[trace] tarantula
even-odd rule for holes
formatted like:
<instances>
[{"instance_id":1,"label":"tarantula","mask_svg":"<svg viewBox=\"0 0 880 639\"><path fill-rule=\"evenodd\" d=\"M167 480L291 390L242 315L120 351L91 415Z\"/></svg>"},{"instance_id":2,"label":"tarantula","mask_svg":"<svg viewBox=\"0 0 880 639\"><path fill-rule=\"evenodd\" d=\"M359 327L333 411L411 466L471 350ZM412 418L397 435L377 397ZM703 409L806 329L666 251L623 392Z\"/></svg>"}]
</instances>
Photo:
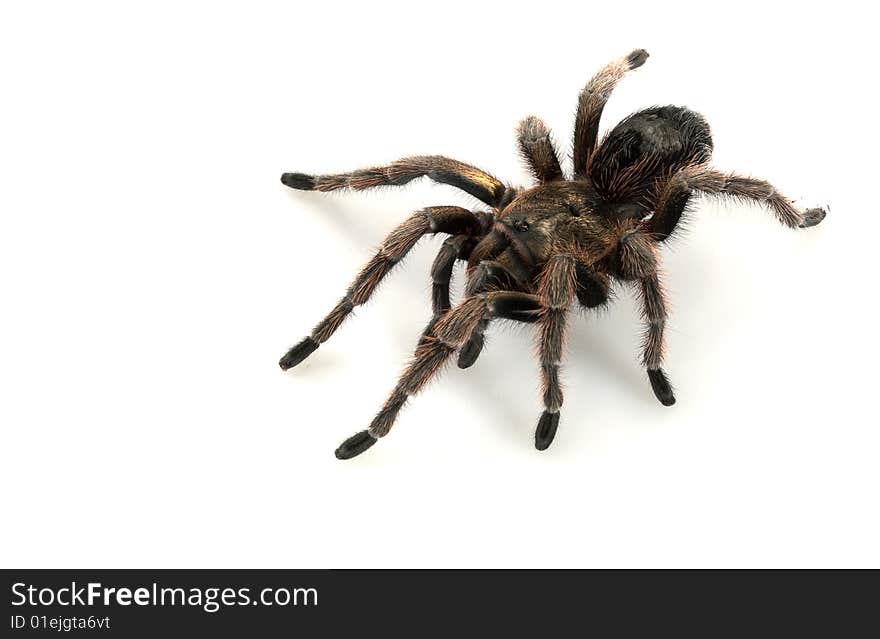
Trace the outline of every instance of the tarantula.
<instances>
[{"instance_id":1,"label":"tarantula","mask_svg":"<svg viewBox=\"0 0 880 639\"><path fill-rule=\"evenodd\" d=\"M573 139L573 176L565 176L547 126L534 116L523 119L518 128L518 147L539 185L514 189L474 166L440 156L408 157L386 166L333 175L282 174L281 182L293 189L327 191L405 184L422 176L457 187L491 207L489 211L471 211L454 205L422 208L393 230L355 279L343 298L309 335L283 355L279 364L284 371L302 362L334 333L354 308L366 302L386 274L409 252L424 234L448 234L431 269L433 315L399 381L367 430L355 434L340 445L335 457L346 460L364 452L389 432L405 402L435 376L457 350L459 368L472 366L480 354L488 324L497 318L537 324L544 408L535 432L535 448L545 450L555 438L563 397L559 376L568 313L575 301L588 309L606 304L612 279L635 285L645 326L642 359L654 394L665 407L676 402L662 365L667 312L660 275L658 247L674 234L694 192L758 202L768 207L782 224L796 229L821 223L827 212L819 207L802 212L766 181L718 171L709 166L713 145L708 125L701 115L680 106L654 107L634 113L618 124L597 144L600 116L613 89L629 70L642 66L649 54L641 49L606 65L589 81L579 95ZM449 282L457 259L467 261L465 299L452 309Z\"/></svg>"}]
</instances>

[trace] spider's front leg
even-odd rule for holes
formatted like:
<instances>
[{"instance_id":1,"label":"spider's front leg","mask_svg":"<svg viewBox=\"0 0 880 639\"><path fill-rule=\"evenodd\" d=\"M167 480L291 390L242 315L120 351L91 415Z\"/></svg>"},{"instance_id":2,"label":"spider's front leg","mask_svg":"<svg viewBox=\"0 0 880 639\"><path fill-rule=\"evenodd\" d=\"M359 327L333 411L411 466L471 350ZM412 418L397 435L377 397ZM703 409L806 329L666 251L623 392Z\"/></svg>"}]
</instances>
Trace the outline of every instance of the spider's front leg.
<instances>
[{"instance_id":1,"label":"spider's front leg","mask_svg":"<svg viewBox=\"0 0 880 639\"><path fill-rule=\"evenodd\" d=\"M289 350L278 362L283 371L293 367L303 361L334 333L355 308L368 300L384 277L412 248L427 233L446 233L456 235L482 233L486 224L485 215L454 206L423 208L394 229L386 238L379 250L356 277L345 295L329 314L313 329L312 333Z\"/></svg>"},{"instance_id":2,"label":"spider's front leg","mask_svg":"<svg viewBox=\"0 0 880 639\"><path fill-rule=\"evenodd\" d=\"M410 396L418 392L426 383L440 372L450 357L465 341L480 322L500 318L512 319L518 321L537 321L543 305L539 297L525 293L498 291L467 298L461 304L444 315L437 323L431 333L423 338L416 349L413 359L404 371L393 391L371 423L368 429L355 434L340 445L335 454L338 459L349 459L364 452L389 432L402 408Z\"/></svg>"},{"instance_id":3,"label":"spider's front leg","mask_svg":"<svg viewBox=\"0 0 880 639\"><path fill-rule=\"evenodd\" d=\"M559 424L559 411L563 402L563 396L559 373L567 325L567 315L577 291L577 260L567 255L556 255L549 261L541 277L539 289L544 306L539 320L540 330L539 349L542 378L544 411L539 420L535 434L535 445L538 450L548 449L554 438Z\"/></svg>"}]
</instances>

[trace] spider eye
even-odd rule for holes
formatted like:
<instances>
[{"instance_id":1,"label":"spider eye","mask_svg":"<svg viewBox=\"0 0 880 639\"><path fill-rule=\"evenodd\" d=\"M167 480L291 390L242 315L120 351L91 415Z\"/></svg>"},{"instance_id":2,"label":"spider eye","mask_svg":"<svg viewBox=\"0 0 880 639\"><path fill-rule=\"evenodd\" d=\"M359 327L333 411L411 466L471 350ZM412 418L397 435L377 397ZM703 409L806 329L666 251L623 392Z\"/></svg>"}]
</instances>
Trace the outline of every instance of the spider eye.
<instances>
[{"instance_id":1,"label":"spider eye","mask_svg":"<svg viewBox=\"0 0 880 639\"><path fill-rule=\"evenodd\" d=\"M529 230L530 224L525 220L519 220L514 223L514 229L520 232L524 232Z\"/></svg>"},{"instance_id":2,"label":"spider eye","mask_svg":"<svg viewBox=\"0 0 880 639\"><path fill-rule=\"evenodd\" d=\"M574 216L580 216L581 212L578 208L578 207L573 204L569 203L567 206L570 213Z\"/></svg>"}]
</instances>

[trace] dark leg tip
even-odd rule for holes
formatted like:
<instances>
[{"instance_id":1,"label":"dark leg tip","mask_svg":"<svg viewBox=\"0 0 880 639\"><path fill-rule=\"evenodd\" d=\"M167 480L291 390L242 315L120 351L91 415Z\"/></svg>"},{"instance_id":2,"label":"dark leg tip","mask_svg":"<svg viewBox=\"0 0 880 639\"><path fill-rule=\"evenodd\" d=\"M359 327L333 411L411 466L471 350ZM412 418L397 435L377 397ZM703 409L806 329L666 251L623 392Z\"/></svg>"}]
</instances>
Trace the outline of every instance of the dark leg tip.
<instances>
[{"instance_id":1,"label":"dark leg tip","mask_svg":"<svg viewBox=\"0 0 880 639\"><path fill-rule=\"evenodd\" d=\"M314 177L306 174L298 173L284 173L281 177L281 182L285 185L291 188L301 190L313 190L315 187L315 181Z\"/></svg>"},{"instance_id":2,"label":"dark leg tip","mask_svg":"<svg viewBox=\"0 0 880 639\"><path fill-rule=\"evenodd\" d=\"M578 284L576 292L577 298L581 305L587 308L594 309L604 306L609 302L608 290L607 286L594 275L587 272L587 269L581 269L578 264Z\"/></svg>"},{"instance_id":3,"label":"dark leg tip","mask_svg":"<svg viewBox=\"0 0 880 639\"><path fill-rule=\"evenodd\" d=\"M350 459L364 452L376 443L377 439L372 436L369 432L365 430L354 435L346 440L336 449L335 454L336 458L342 460Z\"/></svg>"},{"instance_id":4,"label":"dark leg tip","mask_svg":"<svg viewBox=\"0 0 880 639\"><path fill-rule=\"evenodd\" d=\"M319 343L310 337L306 337L299 343L290 349L279 361L279 366L285 371L297 365L303 361L319 347Z\"/></svg>"},{"instance_id":5,"label":"dark leg tip","mask_svg":"<svg viewBox=\"0 0 880 639\"><path fill-rule=\"evenodd\" d=\"M631 69L637 68L643 65L646 60L648 59L649 55L647 51L643 49L637 49L630 53L627 57L627 61Z\"/></svg>"},{"instance_id":6,"label":"dark leg tip","mask_svg":"<svg viewBox=\"0 0 880 639\"><path fill-rule=\"evenodd\" d=\"M468 368L474 364L478 358L484 346L484 339L482 335L480 336L473 336L464 344L459 353L457 364L459 368L464 369Z\"/></svg>"},{"instance_id":7,"label":"dark leg tip","mask_svg":"<svg viewBox=\"0 0 880 639\"><path fill-rule=\"evenodd\" d=\"M557 431L559 420L559 412L551 413L544 411L538 423L535 434L535 445L536 449L542 451L547 449L554 439Z\"/></svg>"},{"instance_id":8,"label":"dark leg tip","mask_svg":"<svg viewBox=\"0 0 880 639\"><path fill-rule=\"evenodd\" d=\"M655 395L660 402L665 406L671 406L675 404L675 398L670 384L667 377L662 369L649 369L648 373L651 385Z\"/></svg>"},{"instance_id":9,"label":"dark leg tip","mask_svg":"<svg viewBox=\"0 0 880 639\"><path fill-rule=\"evenodd\" d=\"M827 208L813 208L805 211L803 220L798 227L803 228L808 228L817 225L824 220L827 214Z\"/></svg>"}]
</instances>

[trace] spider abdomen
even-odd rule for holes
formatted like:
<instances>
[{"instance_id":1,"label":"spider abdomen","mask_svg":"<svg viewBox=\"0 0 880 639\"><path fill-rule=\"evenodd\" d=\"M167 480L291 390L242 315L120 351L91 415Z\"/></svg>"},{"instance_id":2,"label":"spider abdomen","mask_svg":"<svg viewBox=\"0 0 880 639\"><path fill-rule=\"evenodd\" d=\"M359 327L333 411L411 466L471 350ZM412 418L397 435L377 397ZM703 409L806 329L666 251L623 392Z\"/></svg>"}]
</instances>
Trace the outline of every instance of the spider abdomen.
<instances>
[{"instance_id":1,"label":"spider abdomen","mask_svg":"<svg viewBox=\"0 0 880 639\"><path fill-rule=\"evenodd\" d=\"M646 109L630 115L613 128L590 159L590 173L594 186L603 197L610 201L630 200L651 195L651 189L660 180L665 179L686 166L709 162L713 147L709 126L701 115L684 107L664 106Z\"/></svg>"}]
</instances>

